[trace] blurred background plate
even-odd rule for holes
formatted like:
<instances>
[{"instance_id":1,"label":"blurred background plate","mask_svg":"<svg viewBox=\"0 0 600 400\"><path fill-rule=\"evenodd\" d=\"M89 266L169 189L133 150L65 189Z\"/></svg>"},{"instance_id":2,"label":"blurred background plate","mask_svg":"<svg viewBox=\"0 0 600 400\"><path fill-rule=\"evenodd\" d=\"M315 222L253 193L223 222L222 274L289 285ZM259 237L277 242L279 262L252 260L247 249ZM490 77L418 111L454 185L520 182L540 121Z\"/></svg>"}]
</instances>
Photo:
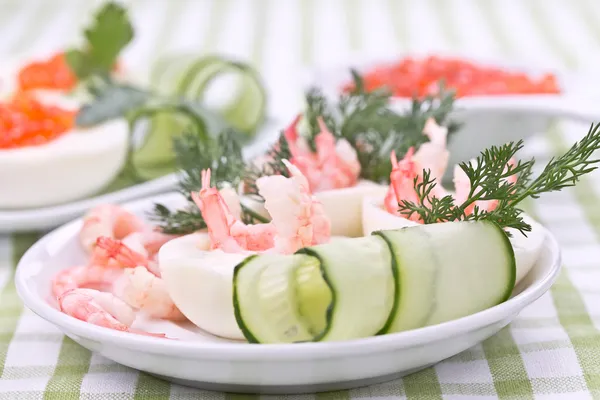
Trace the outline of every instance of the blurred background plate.
<instances>
[{"instance_id":1,"label":"blurred background plate","mask_svg":"<svg viewBox=\"0 0 600 400\"><path fill-rule=\"evenodd\" d=\"M466 96L457 98L452 116L463 125L449 142L450 158L450 165L476 157L480 151L488 147L522 139L526 141L534 135L545 132L556 117L587 123L600 120L600 108L597 104L600 99L600 90L589 83L596 80L592 72L580 71L576 74L560 70L539 67L531 64L508 63L504 60L496 59L467 57L454 53L435 52L435 56L442 58L458 58L484 66L498 67L511 71L523 72L534 77L547 73L555 74L562 93L558 95L548 94ZM374 68L396 63L407 56L419 59L434 55L434 53L411 53L383 58L370 58L360 54L353 54L345 62L327 66L320 66L302 71L304 88L315 86L322 89L325 96L335 101L344 85L351 81L350 69L354 69L361 74ZM393 97L393 107L398 110L405 110L411 107L411 99L404 97ZM451 174L453 169L449 169L446 174Z\"/></svg>"},{"instance_id":2,"label":"blurred background plate","mask_svg":"<svg viewBox=\"0 0 600 400\"><path fill-rule=\"evenodd\" d=\"M23 232L34 230L47 230L62 224L79 216L96 205L107 203L119 203L170 191L177 187L177 173L173 173L113 192L59 205L39 208L18 210L0 210L0 233ZM261 154L278 136L283 124L279 118L268 118L258 132L255 138L243 150L244 156L249 159Z\"/></svg>"}]
</instances>

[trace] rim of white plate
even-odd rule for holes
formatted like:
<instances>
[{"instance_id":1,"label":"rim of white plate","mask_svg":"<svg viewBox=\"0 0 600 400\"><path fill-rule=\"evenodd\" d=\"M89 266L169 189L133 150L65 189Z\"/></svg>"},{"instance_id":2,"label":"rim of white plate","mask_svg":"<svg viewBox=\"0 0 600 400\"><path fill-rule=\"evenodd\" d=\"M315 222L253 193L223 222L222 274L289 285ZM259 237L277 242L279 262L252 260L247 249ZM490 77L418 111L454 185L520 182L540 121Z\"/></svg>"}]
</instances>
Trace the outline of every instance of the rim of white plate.
<instances>
[{"instance_id":1,"label":"rim of white plate","mask_svg":"<svg viewBox=\"0 0 600 400\"><path fill-rule=\"evenodd\" d=\"M250 360L256 359L283 360L301 360L361 354L397 348L403 348L421 345L489 325L516 314L523 308L537 299L549 289L560 271L561 259L561 252L556 240L550 232L545 229L547 243L551 252L550 259L551 267L547 274L534 282L517 295L503 303L472 315L440 324L403 332L347 341L319 343L274 344L224 343L209 343L168 340L121 332L92 325L66 315L55 309L29 287L27 280L35 263L30 261L52 238L64 235L75 235L82 223L80 218L54 230L39 240L27 251L18 264L15 278L16 290L26 306L41 317L73 334L101 342L109 342L132 349L159 354L176 355L183 358L194 358ZM127 208L135 212L145 211L152 202L174 199L174 194L170 193L159 197L142 199L127 204Z\"/></svg>"}]
</instances>

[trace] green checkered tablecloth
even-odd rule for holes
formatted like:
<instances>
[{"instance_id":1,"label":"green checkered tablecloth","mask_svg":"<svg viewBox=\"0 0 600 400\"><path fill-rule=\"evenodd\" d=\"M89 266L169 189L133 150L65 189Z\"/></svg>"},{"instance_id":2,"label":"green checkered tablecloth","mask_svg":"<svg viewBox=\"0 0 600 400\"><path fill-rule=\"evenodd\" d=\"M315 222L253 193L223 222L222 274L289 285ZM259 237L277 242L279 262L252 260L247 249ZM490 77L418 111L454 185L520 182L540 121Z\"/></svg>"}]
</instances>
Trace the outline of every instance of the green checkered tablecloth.
<instances>
[{"instance_id":1,"label":"green checkered tablecloth","mask_svg":"<svg viewBox=\"0 0 600 400\"><path fill-rule=\"evenodd\" d=\"M263 71L275 113L298 107L300 68L308 66L341 63L355 53L371 58L411 52L425 53L438 51L574 70L593 70L600 55L600 3L596 0L289 0L128 0L138 34L126 55L128 63L142 69L163 53L174 51L219 51L252 61ZM344 392L293 397L298 398L493 399L497 398L576 399L600 398L600 172L584 179L576 189L544 196L530 210L556 235L563 249L564 269L552 290L522 312L512 324L481 344L420 373L393 382ZM0 399L66 399L89 398L110 399L225 398L233 395L200 391L167 383L112 362L78 346L55 328L24 308L16 294L11 276L19 257L40 235L33 233L0 237ZM88 18L91 10L103 3L97 0L0 0L0 53L2 59L48 52L69 44ZM587 126L563 123L530 141L525 151L543 161L586 133Z\"/></svg>"}]
</instances>

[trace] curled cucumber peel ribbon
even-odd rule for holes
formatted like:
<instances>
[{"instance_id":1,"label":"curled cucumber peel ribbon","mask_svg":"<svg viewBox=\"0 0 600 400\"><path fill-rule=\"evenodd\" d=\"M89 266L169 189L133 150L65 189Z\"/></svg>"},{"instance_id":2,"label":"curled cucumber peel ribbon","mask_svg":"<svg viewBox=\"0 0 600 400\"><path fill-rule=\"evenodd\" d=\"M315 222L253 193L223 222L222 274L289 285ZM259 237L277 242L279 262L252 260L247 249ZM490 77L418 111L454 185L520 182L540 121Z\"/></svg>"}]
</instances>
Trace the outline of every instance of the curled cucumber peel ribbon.
<instances>
[{"instance_id":1,"label":"curled cucumber peel ribbon","mask_svg":"<svg viewBox=\"0 0 600 400\"><path fill-rule=\"evenodd\" d=\"M259 74L249 65L217 56L196 57L182 55L159 60L152 72L150 78L151 88L158 98L171 100L155 102L150 101L142 107L129 114L128 118L132 132L127 169L138 181L155 178L176 171L175 156L172 144L174 138L193 125L193 130L204 139L208 140L226 128L232 128L239 132L243 143L253 138L265 119L266 93ZM210 86L225 77L233 78L234 87L219 95L227 94L228 101L219 107L210 107L206 104L211 100ZM138 135L136 129L143 124L142 134Z\"/></svg>"}]
</instances>

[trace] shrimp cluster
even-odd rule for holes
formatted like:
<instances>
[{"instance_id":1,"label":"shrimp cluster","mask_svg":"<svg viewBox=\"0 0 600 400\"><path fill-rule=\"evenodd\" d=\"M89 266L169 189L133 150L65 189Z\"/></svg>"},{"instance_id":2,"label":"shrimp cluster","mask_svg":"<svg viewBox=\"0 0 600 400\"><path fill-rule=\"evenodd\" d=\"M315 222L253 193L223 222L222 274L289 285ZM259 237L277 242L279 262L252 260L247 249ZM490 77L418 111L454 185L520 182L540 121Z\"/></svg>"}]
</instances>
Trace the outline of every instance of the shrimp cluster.
<instances>
[{"instance_id":1,"label":"shrimp cluster","mask_svg":"<svg viewBox=\"0 0 600 400\"><path fill-rule=\"evenodd\" d=\"M77 319L100 326L121 331L161 337L166 337L162 334L149 333L131 328L139 311L151 317L175 321L186 319L171 299L157 264L156 256L161 246L175 237L157 232L136 216L115 205L102 205L91 210L85 217L79 236L81 244L90 257L88 263L61 271L53 281L52 292L61 311ZM242 209L238 193L229 186L219 190L211 185L211 169L202 171L202 189L190 194L199 208L206 224L212 249L241 254L263 252L290 254L303 247L326 242L330 239L330 223L320 202L311 194L309 182L297 166L283 159L290 173L289 178L280 175L260 177L256 182L260 194L265 199L264 206L271 217L271 222L253 225L242 222Z\"/></svg>"},{"instance_id":2,"label":"shrimp cluster","mask_svg":"<svg viewBox=\"0 0 600 400\"><path fill-rule=\"evenodd\" d=\"M414 187L415 180L421 183L423 170L430 170L431 178L440 183L448 165L449 153L446 146L447 128L438 125L432 117L426 121L423 133L429 138L429 142L422 144L416 152L412 146L399 162L393 151L391 155L392 169L390 176L390 185L384 201L384 207L389 213L409 219L414 222L422 222L419 215L413 214L408 217L400 214L398 204L408 201L418 205L419 199ZM453 180L455 187L454 200L460 204L467 199L471 190L470 182L464 171L457 164L454 168L454 176ZM481 210L491 211L497 206L498 202L494 200L478 200L468 206L465 212L471 214L476 206ZM440 185L436 185L430 194L431 197L442 198L449 193ZM506 180L513 184L517 179L516 175L512 175ZM515 162L511 159L510 164Z\"/></svg>"},{"instance_id":3,"label":"shrimp cluster","mask_svg":"<svg viewBox=\"0 0 600 400\"><path fill-rule=\"evenodd\" d=\"M280 175L265 176L257 179L256 184L260 194L265 200L264 206L272 219L269 223L250 225L244 224L241 220L241 208L238 196L228 196L227 202L222 192L211 186L211 174L209 169L202 172L202 189L196 193L192 193L192 197L202 214L207 226L212 248L234 253L257 252L271 252L285 254L291 254L302 247L327 242L330 237L331 226L322 205L311 193L308 180L297 167L287 160L282 160L290 173L290 179Z\"/></svg>"},{"instance_id":4,"label":"shrimp cluster","mask_svg":"<svg viewBox=\"0 0 600 400\"><path fill-rule=\"evenodd\" d=\"M336 139L328 129L321 117L317 118L320 130L315 139L316 153L311 150L305 138L299 135L297 127L302 117L301 113L283 133L286 140L292 157L289 161L299 169L306 178L312 192L350 187L356 185L361 170L356 151L352 147L346 139Z\"/></svg>"},{"instance_id":5,"label":"shrimp cluster","mask_svg":"<svg viewBox=\"0 0 600 400\"><path fill-rule=\"evenodd\" d=\"M89 323L116 330L160 337L165 335L148 333L131 328L138 311L143 311L150 317L174 320L181 320L185 318L173 303L160 276L155 257L161 246L173 237L153 230L139 218L116 205L109 204L99 206L89 211L83 218L83 225L79 235L81 245L89 255L88 263L61 271L53 280L52 293L58 304L59 309L66 314Z\"/></svg>"}]
</instances>

